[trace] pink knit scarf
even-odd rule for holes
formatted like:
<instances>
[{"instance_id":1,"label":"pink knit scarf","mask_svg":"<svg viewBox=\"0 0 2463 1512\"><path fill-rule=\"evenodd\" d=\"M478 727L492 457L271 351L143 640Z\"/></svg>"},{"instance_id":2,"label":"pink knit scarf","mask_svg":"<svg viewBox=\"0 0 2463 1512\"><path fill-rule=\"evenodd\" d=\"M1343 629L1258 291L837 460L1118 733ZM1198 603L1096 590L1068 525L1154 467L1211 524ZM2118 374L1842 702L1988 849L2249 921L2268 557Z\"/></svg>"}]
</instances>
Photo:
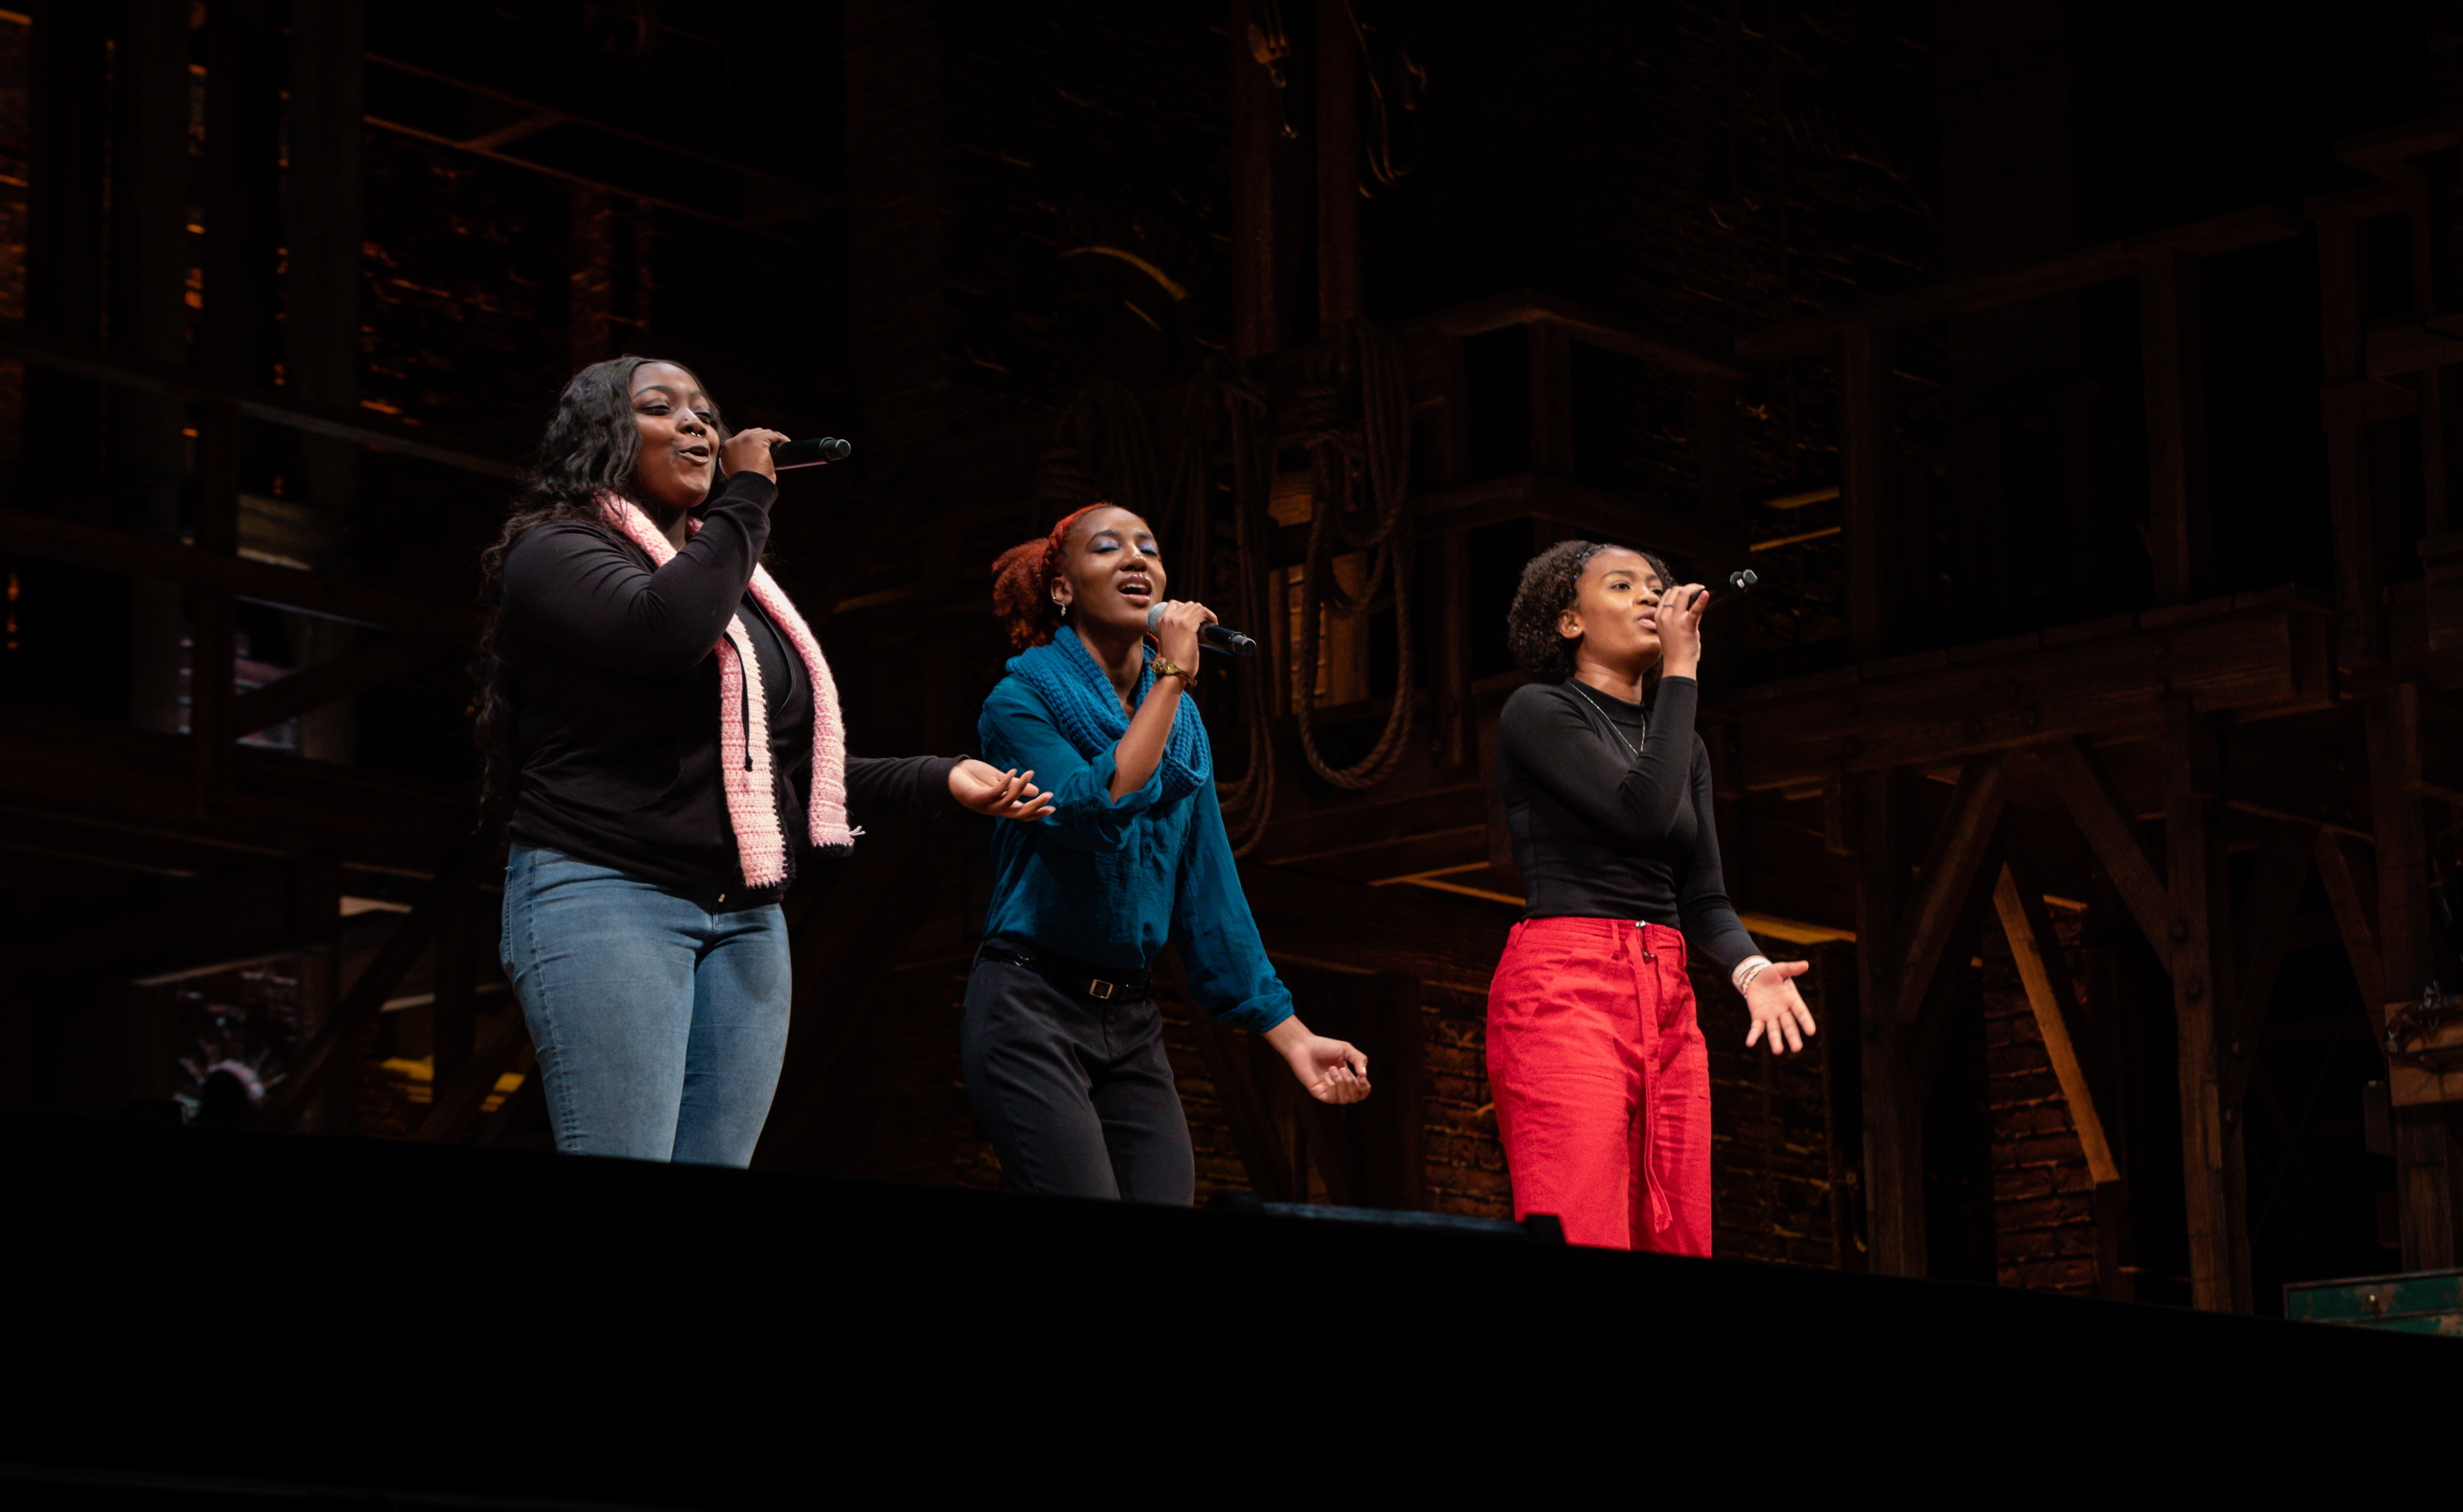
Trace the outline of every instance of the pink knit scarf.
<instances>
[{"instance_id":1,"label":"pink knit scarf","mask_svg":"<svg viewBox=\"0 0 2463 1512\"><path fill-rule=\"evenodd\" d=\"M727 804L747 886L774 886L786 880L786 854L775 801L766 704L758 664L740 616L734 616L715 648L720 667L720 751ZM843 731L836 686L822 653L803 618L765 569L756 565L750 585L751 594L801 657L813 688L814 744L808 822L812 844L820 847L848 847L860 832L849 828L845 805ZM676 553L676 549L635 504L612 492L601 492L597 499L607 520L647 553L656 566L665 566ZM701 522L687 515L687 533L697 533Z\"/></svg>"}]
</instances>

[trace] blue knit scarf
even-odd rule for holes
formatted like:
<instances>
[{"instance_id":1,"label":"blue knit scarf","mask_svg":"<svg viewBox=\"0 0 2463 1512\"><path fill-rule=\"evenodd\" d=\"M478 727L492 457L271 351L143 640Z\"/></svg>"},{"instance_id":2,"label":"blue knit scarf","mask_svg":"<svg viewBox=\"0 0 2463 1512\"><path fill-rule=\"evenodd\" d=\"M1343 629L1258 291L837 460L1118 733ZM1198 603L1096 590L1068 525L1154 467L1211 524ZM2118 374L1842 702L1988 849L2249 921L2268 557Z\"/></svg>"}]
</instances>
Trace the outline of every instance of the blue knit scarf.
<instances>
[{"instance_id":1,"label":"blue knit scarf","mask_svg":"<svg viewBox=\"0 0 2463 1512\"><path fill-rule=\"evenodd\" d=\"M1007 671L1026 683L1049 710L1058 730L1090 762L1115 746L1127 730L1129 719L1112 682L1070 626L1061 627L1050 644L1027 650L1007 662ZM1210 751L1192 703L1177 711L1161 764L1161 802L1169 803L1197 790L1210 779ZM1150 647L1147 664L1141 671L1137 694L1141 705L1154 685Z\"/></svg>"}]
</instances>

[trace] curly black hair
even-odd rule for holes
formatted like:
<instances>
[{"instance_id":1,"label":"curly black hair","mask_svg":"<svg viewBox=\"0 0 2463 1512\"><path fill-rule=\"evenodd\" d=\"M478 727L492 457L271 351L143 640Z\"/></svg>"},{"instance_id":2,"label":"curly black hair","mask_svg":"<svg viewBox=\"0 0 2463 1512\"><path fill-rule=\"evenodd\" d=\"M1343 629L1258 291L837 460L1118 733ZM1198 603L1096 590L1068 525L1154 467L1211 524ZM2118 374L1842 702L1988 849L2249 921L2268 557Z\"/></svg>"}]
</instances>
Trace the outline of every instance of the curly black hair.
<instances>
[{"instance_id":1,"label":"curly black hair","mask_svg":"<svg viewBox=\"0 0 2463 1512\"><path fill-rule=\"evenodd\" d=\"M1580 572L1590 557L1604 549L1632 550L1653 568L1665 586L1676 582L1667 561L1648 551L1580 540L1566 540L1546 549L1526 564L1507 617L1507 641L1518 668L1538 682L1561 682L1573 674L1576 640L1561 637L1557 626L1563 611L1574 603Z\"/></svg>"},{"instance_id":2,"label":"curly black hair","mask_svg":"<svg viewBox=\"0 0 2463 1512\"><path fill-rule=\"evenodd\" d=\"M475 738L483 763L481 805L484 825L505 818L512 806L517 762L514 742L515 713L506 670L496 651L505 558L524 535L551 520L580 524L623 540L601 517L596 500L600 492L625 493L640 461L640 433L633 416L632 380L639 367L670 360L627 355L587 366L574 376L561 392L500 537L482 553L481 631L472 671L477 685L473 707ZM719 443L730 434L722 419L711 426Z\"/></svg>"}]
</instances>

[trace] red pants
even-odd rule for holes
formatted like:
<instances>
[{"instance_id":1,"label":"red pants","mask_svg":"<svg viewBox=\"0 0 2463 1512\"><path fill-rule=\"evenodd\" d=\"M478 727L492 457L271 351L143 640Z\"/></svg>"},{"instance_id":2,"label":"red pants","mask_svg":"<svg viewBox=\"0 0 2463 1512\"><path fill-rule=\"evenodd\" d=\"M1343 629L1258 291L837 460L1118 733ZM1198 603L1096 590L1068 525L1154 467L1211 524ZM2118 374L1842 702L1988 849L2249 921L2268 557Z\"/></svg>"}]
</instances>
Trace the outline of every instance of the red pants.
<instances>
[{"instance_id":1,"label":"red pants","mask_svg":"<svg viewBox=\"0 0 2463 1512\"><path fill-rule=\"evenodd\" d=\"M1698 1026L1682 935L1666 926L1599 918L1551 918L1515 925L1489 995L1487 1059L1517 1216L1556 1214L1572 1243L1697 1256L1711 1253L1710 1096L1706 1044Z\"/></svg>"}]
</instances>

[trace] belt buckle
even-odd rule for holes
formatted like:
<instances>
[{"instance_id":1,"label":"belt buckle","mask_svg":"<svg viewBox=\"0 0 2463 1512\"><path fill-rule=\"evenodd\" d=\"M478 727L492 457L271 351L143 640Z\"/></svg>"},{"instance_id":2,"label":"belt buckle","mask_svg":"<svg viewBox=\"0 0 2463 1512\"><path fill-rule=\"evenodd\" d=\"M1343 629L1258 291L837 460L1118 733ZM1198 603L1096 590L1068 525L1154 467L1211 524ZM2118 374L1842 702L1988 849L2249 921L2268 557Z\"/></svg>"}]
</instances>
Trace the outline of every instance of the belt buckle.
<instances>
[{"instance_id":1,"label":"belt buckle","mask_svg":"<svg viewBox=\"0 0 2463 1512\"><path fill-rule=\"evenodd\" d=\"M1087 989L1090 996L1100 1001L1110 1001L1116 999L1121 989L1117 983L1100 979L1091 979Z\"/></svg>"}]
</instances>

